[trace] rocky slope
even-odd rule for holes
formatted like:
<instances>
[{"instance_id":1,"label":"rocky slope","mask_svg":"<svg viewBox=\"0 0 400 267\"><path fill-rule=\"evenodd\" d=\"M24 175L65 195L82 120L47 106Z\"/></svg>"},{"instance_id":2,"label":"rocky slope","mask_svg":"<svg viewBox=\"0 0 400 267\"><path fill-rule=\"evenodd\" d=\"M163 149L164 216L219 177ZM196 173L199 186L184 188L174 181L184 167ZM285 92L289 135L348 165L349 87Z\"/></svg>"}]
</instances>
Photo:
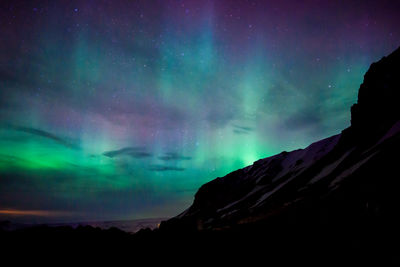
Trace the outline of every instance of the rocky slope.
<instances>
[{"instance_id":1,"label":"rocky slope","mask_svg":"<svg viewBox=\"0 0 400 267\"><path fill-rule=\"evenodd\" d=\"M393 223L397 221L400 200L397 196L400 186L399 162L400 124L400 47L390 55L371 65L359 89L358 102L351 107L351 126L339 134L314 143L306 148L280 154L256 161L253 165L243 168L203 185L196 194L192 206L176 217L162 223L160 229L170 231L231 229L242 225L263 224L289 225L332 224L358 224L366 221L377 220Z\"/></svg>"}]
</instances>

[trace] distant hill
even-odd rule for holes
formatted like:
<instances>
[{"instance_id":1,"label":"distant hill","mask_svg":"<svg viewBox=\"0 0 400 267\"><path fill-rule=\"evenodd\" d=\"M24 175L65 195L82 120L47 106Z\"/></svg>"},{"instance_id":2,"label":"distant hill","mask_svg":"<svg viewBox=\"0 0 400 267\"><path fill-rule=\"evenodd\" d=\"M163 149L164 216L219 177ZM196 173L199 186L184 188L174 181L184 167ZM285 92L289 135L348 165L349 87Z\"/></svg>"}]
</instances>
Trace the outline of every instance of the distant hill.
<instances>
[{"instance_id":1,"label":"distant hill","mask_svg":"<svg viewBox=\"0 0 400 267\"><path fill-rule=\"evenodd\" d=\"M134 233L142 229L156 229L159 225L162 220L165 220L165 218L149 218L147 219L128 220L108 221L96 221L84 222L62 223L38 224L30 224L16 223L9 221L4 221L0 222L0 230L6 231L10 231L23 229L40 226L57 227L68 227L76 228L80 226L90 226L95 228L99 228L105 230L112 228L116 228L128 233Z\"/></svg>"}]
</instances>

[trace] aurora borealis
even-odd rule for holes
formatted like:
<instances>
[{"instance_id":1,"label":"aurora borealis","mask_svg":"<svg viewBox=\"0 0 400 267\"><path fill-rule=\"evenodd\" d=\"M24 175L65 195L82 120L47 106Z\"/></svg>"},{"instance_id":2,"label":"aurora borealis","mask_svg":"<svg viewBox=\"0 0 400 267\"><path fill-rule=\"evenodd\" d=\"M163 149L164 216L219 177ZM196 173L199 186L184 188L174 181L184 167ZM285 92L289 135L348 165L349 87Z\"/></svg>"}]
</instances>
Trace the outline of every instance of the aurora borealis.
<instances>
[{"instance_id":1,"label":"aurora borealis","mask_svg":"<svg viewBox=\"0 0 400 267\"><path fill-rule=\"evenodd\" d=\"M350 124L350 105L356 102L358 88L369 65L400 46L400 3L395 1L160 1L89 1L2 1L0 7L0 218L33 222L133 219L174 216L189 206L197 189L206 182L252 163L257 159L306 146L313 141L338 133Z\"/></svg>"}]
</instances>

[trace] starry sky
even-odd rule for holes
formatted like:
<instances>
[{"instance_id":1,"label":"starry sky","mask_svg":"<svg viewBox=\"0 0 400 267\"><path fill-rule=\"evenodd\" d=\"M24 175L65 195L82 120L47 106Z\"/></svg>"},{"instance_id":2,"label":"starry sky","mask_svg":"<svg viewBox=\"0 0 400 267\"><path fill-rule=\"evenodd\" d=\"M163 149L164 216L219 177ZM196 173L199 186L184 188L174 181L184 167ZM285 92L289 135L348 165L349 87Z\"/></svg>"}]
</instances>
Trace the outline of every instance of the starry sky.
<instances>
[{"instance_id":1,"label":"starry sky","mask_svg":"<svg viewBox=\"0 0 400 267\"><path fill-rule=\"evenodd\" d=\"M99 220L114 220L168 217L176 215L190 205L199 186L213 179L250 164L261 158L303 147L314 141L338 133L350 124L350 105L356 101L358 88L369 65L400 46L400 1L321 1L315 0L293 1L194 1L122 1L88 0L84 1L0 1L0 218L24 222L65 222Z\"/></svg>"}]
</instances>

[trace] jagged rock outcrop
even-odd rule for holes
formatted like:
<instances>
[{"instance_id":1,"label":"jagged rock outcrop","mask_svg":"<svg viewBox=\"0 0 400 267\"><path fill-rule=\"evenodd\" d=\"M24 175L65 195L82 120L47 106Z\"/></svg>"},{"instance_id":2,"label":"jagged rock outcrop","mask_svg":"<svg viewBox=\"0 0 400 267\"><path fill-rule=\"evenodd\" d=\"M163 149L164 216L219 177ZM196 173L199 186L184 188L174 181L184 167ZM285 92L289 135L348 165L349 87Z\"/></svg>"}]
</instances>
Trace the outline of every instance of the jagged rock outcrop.
<instances>
[{"instance_id":1,"label":"jagged rock outcrop","mask_svg":"<svg viewBox=\"0 0 400 267\"><path fill-rule=\"evenodd\" d=\"M236 171L203 185L197 192L192 206L180 215L161 224L160 230L170 231L231 229L239 226L260 223L283 225L298 224L356 224L366 220L378 220L396 221L397 208L400 204L400 199L396 197L400 182L400 175L397 167L400 139L400 106L398 105L400 88L400 48L390 55L371 65L359 90L358 103L351 107L351 126L339 134L314 143L306 148L280 154L257 161L252 165Z\"/></svg>"},{"instance_id":2,"label":"jagged rock outcrop","mask_svg":"<svg viewBox=\"0 0 400 267\"><path fill-rule=\"evenodd\" d=\"M387 57L383 57L380 61L372 64L364 77L364 80L360 87L358 95L358 102L351 107L351 128L360 138L364 135L374 136L381 134L396 122L400 117L399 101L400 97L400 49L398 49Z\"/></svg>"}]
</instances>

